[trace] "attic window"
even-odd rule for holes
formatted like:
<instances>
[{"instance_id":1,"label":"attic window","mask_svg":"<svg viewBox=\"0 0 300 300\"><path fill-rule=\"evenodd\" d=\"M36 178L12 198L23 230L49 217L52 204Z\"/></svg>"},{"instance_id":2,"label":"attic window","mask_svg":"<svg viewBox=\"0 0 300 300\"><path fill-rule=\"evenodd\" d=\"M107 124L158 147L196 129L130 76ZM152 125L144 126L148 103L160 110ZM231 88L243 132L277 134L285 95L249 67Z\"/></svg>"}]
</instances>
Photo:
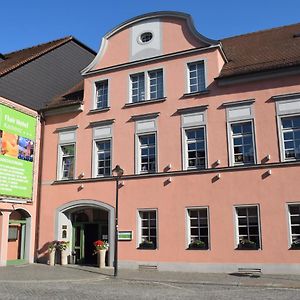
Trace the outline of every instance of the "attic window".
<instances>
[{"instance_id":1,"label":"attic window","mask_svg":"<svg viewBox=\"0 0 300 300\"><path fill-rule=\"evenodd\" d=\"M300 33L297 33L293 35L293 38L299 38L300 37Z\"/></svg>"},{"instance_id":2,"label":"attic window","mask_svg":"<svg viewBox=\"0 0 300 300\"><path fill-rule=\"evenodd\" d=\"M153 36L154 35L150 32L146 32L142 33L139 37L139 41L141 44L145 44L150 42L152 40Z\"/></svg>"}]
</instances>

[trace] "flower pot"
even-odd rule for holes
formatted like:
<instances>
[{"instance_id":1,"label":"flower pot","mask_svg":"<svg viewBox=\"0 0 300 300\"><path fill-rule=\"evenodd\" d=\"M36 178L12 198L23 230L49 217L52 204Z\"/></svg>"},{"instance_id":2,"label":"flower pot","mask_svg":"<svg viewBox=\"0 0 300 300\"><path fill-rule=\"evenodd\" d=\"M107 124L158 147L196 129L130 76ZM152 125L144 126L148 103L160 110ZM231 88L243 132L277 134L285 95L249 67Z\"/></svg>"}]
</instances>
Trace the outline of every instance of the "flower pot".
<instances>
[{"instance_id":1,"label":"flower pot","mask_svg":"<svg viewBox=\"0 0 300 300\"><path fill-rule=\"evenodd\" d=\"M106 265L105 264L106 252L108 251L105 249L101 250L98 250L98 256L99 268L105 268Z\"/></svg>"},{"instance_id":2,"label":"flower pot","mask_svg":"<svg viewBox=\"0 0 300 300\"><path fill-rule=\"evenodd\" d=\"M252 244L248 243L250 244L239 244L237 249L240 250L258 250L258 248L256 244L254 244L256 243Z\"/></svg>"},{"instance_id":3,"label":"flower pot","mask_svg":"<svg viewBox=\"0 0 300 300\"><path fill-rule=\"evenodd\" d=\"M62 250L61 253L61 265L67 265L68 263L68 251L66 250Z\"/></svg>"},{"instance_id":4,"label":"flower pot","mask_svg":"<svg viewBox=\"0 0 300 300\"><path fill-rule=\"evenodd\" d=\"M155 249L155 245L152 243L142 243L139 245L139 249L148 249L152 250Z\"/></svg>"},{"instance_id":5,"label":"flower pot","mask_svg":"<svg viewBox=\"0 0 300 300\"><path fill-rule=\"evenodd\" d=\"M55 256L56 252L54 248L53 250L49 251L49 266L54 266L55 264Z\"/></svg>"}]
</instances>

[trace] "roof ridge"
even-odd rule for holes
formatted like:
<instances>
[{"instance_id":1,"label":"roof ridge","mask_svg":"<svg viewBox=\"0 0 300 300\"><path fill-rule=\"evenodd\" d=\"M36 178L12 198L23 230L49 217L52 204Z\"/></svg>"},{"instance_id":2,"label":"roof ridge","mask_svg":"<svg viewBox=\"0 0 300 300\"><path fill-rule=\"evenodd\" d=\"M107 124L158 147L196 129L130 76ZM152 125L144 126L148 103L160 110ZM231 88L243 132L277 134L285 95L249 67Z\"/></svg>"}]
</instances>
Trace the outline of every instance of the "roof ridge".
<instances>
[{"instance_id":1,"label":"roof ridge","mask_svg":"<svg viewBox=\"0 0 300 300\"><path fill-rule=\"evenodd\" d=\"M6 53L1 53L5 56L11 55L16 53L31 49L47 45L47 44L56 43L60 41L61 42L65 42L74 38L72 35L67 36L62 38L59 38L54 40L43 43L25 48Z\"/></svg>"},{"instance_id":2,"label":"roof ridge","mask_svg":"<svg viewBox=\"0 0 300 300\"><path fill-rule=\"evenodd\" d=\"M220 41L229 40L235 38L246 36L257 34L258 34L274 30L276 30L280 29L297 25L300 25L300 22L291 24L287 25L284 25L276 27L265 29L260 30L247 33L236 35L224 38L221 38Z\"/></svg>"}]
</instances>

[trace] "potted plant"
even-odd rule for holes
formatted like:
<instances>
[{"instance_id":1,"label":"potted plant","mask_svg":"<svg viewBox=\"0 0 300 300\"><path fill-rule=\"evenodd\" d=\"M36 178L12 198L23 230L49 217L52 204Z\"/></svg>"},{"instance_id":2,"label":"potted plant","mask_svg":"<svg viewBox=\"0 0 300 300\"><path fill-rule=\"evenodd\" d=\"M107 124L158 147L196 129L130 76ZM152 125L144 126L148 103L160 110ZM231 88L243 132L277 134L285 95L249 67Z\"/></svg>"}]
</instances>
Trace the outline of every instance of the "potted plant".
<instances>
[{"instance_id":1,"label":"potted plant","mask_svg":"<svg viewBox=\"0 0 300 300\"><path fill-rule=\"evenodd\" d=\"M58 248L61 252L61 265L67 265L68 263L68 253L67 249L69 246L69 241L58 241L57 244L57 250Z\"/></svg>"},{"instance_id":2,"label":"potted plant","mask_svg":"<svg viewBox=\"0 0 300 300\"><path fill-rule=\"evenodd\" d=\"M155 245L154 245L153 241L152 241L145 239L139 244L139 249L155 249Z\"/></svg>"},{"instance_id":3,"label":"potted plant","mask_svg":"<svg viewBox=\"0 0 300 300\"><path fill-rule=\"evenodd\" d=\"M49 264L50 266L54 266L55 264L55 255L56 251L57 243L56 241L53 241L49 243L48 246L49 260Z\"/></svg>"},{"instance_id":4,"label":"potted plant","mask_svg":"<svg viewBox=\"0 0 300 300\"><path fill-rule=\"evenodd\" d=\"M207 249L207 247L206 243L200 240L193 240L189 245L188 249Z\"/></svg>"},{"instance_id":5,"label":"potted plant","mask_svg":"<svg viewBox=\"0 0 300 300\"><path fill-rule=\"evenodd\" d=\"M109 248L109 243L106 241L98 240L93 243L93 244L96 250L94 251L98 254L99 268L104 268L105 266L105 261L106 253Z\"/></svg>"},{"instance_id":6,"label":"potted plant","mask_svg":"<svg viewBox=\"0 0 300 300\"><path fill-rule=\"evenodd\" d=\"M293 241L291 245L291 249L299 249L300 251L300 239L297 239Z\"/></svg>"},{"instance_id":7,"label":"potted plant","mask_svg":"<svg viewBox=\"0 0 300 300\"><path fill-rule=\"evenodd\" d=\"M241 239L238 245L238 248L236 249L243 250L257 250L258 248L256 243L250 240L246 239L242 239L242 241Z\"/></svg>"}]
</instances>

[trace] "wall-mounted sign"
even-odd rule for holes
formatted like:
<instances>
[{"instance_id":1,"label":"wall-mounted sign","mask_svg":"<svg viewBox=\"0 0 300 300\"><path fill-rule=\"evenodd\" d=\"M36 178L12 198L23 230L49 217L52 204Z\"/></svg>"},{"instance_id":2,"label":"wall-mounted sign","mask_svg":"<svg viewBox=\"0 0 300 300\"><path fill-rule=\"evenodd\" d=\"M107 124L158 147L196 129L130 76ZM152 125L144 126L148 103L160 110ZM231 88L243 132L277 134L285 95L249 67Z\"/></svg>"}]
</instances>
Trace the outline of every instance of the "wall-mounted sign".
<instances>
[{"instance_id":1,"label":"wall-mounted sign","mask_svg":"<svg viewBox=\"0 0 300 300\"><path fill-rule=\"evenodd\" d=\"M0 103L0 187L0 195L32 199L33 183L33 173L34 147L36 135L36 118L8 107Z\"/></svg>"},{"instance_id":2,"label":"wall-mounted sign","mask_svg":"<svg viewBox=\"0 0 300 300\"><path fill-rule=\"evenodd\" d=\"M119 231L118 234L118 240L123 241L131 241L132 239L132 235L133 237L132 231Z\"/></svg>"}]
</instances>

